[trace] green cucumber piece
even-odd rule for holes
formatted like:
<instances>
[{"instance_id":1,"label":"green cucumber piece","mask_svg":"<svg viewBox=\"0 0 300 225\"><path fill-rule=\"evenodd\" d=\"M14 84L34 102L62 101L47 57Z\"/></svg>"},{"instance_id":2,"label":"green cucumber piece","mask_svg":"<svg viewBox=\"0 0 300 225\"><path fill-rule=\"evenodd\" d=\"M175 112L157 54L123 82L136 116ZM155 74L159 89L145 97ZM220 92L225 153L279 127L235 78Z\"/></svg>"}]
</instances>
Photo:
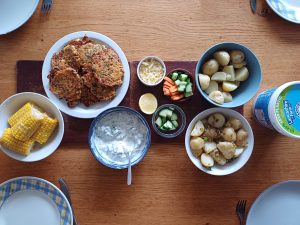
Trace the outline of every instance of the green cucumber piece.
<instances>
[{"instance_id":1,"label":"green cucumber piece","mask_svg":"<svg viewBox=\"0 0 300 225\"><path fill-rule=\"evenodd\" d=\"M159 116L166 118L169 113L169 109L163 109L159 112Z\"/></svg>"},{"instance_id":2,"label":"green cucumber piece","mask_svg":"<svg viewBox=\"0 0 300 225\"><path fill-rule=\"evenodd\" d=\"M180 80L176 80L175 83L178 87L181 83L181 81Z\"/></svg>"},{"instance_id":3,"label":"green cucumber piece","mask_svg":"<svg viewBox=\"0 0 300 225\"><path fill-rule=\"evenodd\" d=\"M189 97L193 95L193 92L185 92L184 95L185 97Z\"/></svg>"},{"instance_id":4,"label":"green cucumber piece","mask_svg":"<svg viewBox=\"0 0 300 225\"><path fill-rule=\"evenodd\" d=\"M177 72L173 72L171 75L171 79L174 81L176 81L178 77L179 74Z\"/></svg>"},{"instance_id":5,"label":"green cucumber piece","mask_svg":"<svg viewBox=\"0 0 300 225\"><path fill-rule=\"evenodd\" d=\"M186 85L179 85L178 88L178 92L184 92L186 88Z\"/></svg>"},{"instance_id":6,"label":"green cucumber piece","mask_svg":"<svg viewBox=\"0 0 300 225\"><path fill-rule=\"evenodd\" d=\"M172 123L175 128L176 129L179 125L177 121L175 120L173 120Z\"/></svg>"},{"instance_id":7,"label":"green cucumber piece","mask_svg":"<svg viewBox=\"0 0 300 225\"><path fill-rule=\"evenodd\" d=\"M181 74L179 79L182 81L186 81L188 77L188 75L187 75L183 73L184 74Z\"/></svg>"},{"instance_id":8,"label":"green cucumber piece","mask_svg":"<svg viewBox=\"0 0 300 225\"><path fill-rule=\"evenodd\" d=\"M160 127L161 127L163 123L162 120L162 119L159 115L159 118L158 116L155 122L159 128Z\"/></svg>"},{"instance_id":9,"label":"green cucumber piece","mask_svg":"<svg viewBox=\"0 0 300 225\"><path fill-rule=\"evenodd\" d=\"M174 127L172 123L172 121L171 123L168 119L165 124L163 126L164 128L169 130L173 128Z\"/></svg>"},{"instance_id":10,"label":"green cucumber piece","mask_svg":"<svg viewBox=\"0 0 300 225\"><path fill-rule=\"evenodd\" d=\"M173 112L172 116L171 117L171 121L179 120L178 119L178 118L177 114Z\"/></svg>"},{"instance_id":11,"label":"green cucumber piece","mask_svg":"<svg viewBox=\"0 0 300 225\"><path fill-rule=\"evenodd\" d=\"M187 84L185 88L185 92L192 92L192 84L190 83L188 84Z\"/></svg>"}]
</instances>

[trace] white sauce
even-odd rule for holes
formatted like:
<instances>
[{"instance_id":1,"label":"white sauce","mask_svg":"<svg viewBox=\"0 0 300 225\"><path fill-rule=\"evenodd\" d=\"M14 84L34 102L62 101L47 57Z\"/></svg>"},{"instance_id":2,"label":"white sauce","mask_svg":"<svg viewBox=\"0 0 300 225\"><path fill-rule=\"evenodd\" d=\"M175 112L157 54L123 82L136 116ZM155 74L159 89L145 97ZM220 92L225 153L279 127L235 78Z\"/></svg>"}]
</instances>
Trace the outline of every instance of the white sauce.
<instances>
[{"instance_id":1,"label":"white sauce","mask_svg":"<svg viewBox=\"0 0 300 225\"><path fill-rule=\"evenodd\" d=\"M123 165L128 163L127 152L131 157L131 161L134 162L142 153L145 147L147 138L147 128L137 116L132 113L124 111L116 111L109 114L105 116L97 122L92 138L93 138L95 146L100 155L106 160L115 164L119 164Z\"/></svg>"}]
</instances>

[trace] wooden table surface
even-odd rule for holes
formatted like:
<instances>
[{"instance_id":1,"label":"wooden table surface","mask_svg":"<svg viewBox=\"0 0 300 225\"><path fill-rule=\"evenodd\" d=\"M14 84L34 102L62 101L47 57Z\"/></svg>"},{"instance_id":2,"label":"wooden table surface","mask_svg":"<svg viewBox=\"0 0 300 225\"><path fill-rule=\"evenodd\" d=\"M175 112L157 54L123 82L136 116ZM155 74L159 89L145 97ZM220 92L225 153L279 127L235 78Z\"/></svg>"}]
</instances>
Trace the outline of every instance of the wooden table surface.
<instances>
[{"instance_id":1,"label":"wooden table surface","mask_svg":"<svg viewBox=\"0 0 300 225\"><path fill-rule=\"evenodd\" d=\"M59 176L65 178L69 184L75 211L79 224L86 225L102 224L118 225L116 224L141 225L157 224L162 225L228 225L239 224L234 211L237 199L246 199L249 206L264 189L275 183L285 180L300 179L300 166L299 141L283 137L272 131L257 125L251 115L252 101L245 106L245 115L252 125L255 136L255 147L251 159L242 169L233 175L222 177L209 176L197 169L189 160L183 144L153 144L147 156L140 164L133 168L133 184L130 188L126 184L126 170L118 171L106 168L95 161L86 143L79 146L62 146L52 155L46 159L35 163L20 163L0 153L0 182L16 177L27 175L41 177L57 185ZM235 41L246 45L254 51L260 60L263 73L263 82L259 91L278 86L288 81L299 80L300 42L300 26L284 21L273 13L267 17L260 17L251 13L248 0L221 0L217 1L195 0L184 1L170 0L133 0L127 1L107 0L54 0L54 6L49 16L41 15L40 5L32 18L26 24L16 31L0 37L0 102L16 92L16 61L22 59L41 60L56 40L71 32L85 30L100 32L112 38L121 46L129 60L138 60L147 55L157 55L166 60L197 60L202 52L211 45L224 41Z\"/></svg>"}]
</instances>

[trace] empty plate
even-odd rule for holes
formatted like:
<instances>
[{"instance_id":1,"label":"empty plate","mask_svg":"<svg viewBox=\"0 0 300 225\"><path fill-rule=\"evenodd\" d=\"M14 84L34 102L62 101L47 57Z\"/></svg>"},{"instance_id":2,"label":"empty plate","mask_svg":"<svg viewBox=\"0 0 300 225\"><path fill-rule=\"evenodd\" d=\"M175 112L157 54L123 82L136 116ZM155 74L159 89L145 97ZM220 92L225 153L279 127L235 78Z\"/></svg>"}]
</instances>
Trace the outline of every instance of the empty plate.
<instances>
[{"instance_id":1,"label":"empty plate","mask_svg":"<svg viewBox=\"0 0 300 225\"><path fill-rule=\"evenodd\" d=\"M268 4L273 10L276 13L283 18L291 22L300 24L300 1L298 0L266 0L266 1Z\"/></svg>"},{"instance_id":2,"label":"empty plate","mask_svg":"<svg viewBox=\"0 0 300 225\"><path fill-rule=\"evenodd\" d=\"M49 182L40 178L30 177L20 177L7 181L0 185L0 225L22 225L26 224L35 225L72 225L73 223L72 210L66 198L59 189Z\"/></svg>"},{"instance_id":3,"label":"empty plate","mask_svg":"<svg viewBox=\"0 0 300 225\"><path fill-rule=\"evenodd\" d=\"M20 27L21 26L32 16L38 5L39 0L1 0L0 3L0 35L8 33Z\"/></svg>"},{"instance_id":4,"label":"empty plate","mask_svg":"<svg viewBox=\"0 0 300 225\"><path fill-rule=\"evenodd\" d=\"M286 181L274 185L265 190L255 201L250 210L248 214L247 221L247 225L300 225L300 212L299 214L300 207L300 181Z\"/></svg>"}]
</instances>

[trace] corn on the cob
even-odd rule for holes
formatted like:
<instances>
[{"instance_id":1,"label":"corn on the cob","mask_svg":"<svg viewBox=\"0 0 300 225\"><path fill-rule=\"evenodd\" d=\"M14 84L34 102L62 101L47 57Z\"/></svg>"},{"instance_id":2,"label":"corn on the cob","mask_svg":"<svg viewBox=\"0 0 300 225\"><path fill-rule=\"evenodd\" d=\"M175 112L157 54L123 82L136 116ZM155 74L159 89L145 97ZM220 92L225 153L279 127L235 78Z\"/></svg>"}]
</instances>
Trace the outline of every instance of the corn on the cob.
<instances>
[{"instance_id":1,"label":"corn on the cob","mask_svg":"<svg viewBox=\"0 0 300 225\"><path fill-rule=\"evenodd\" d=\"M34 144L34 140L30 140L23 142L15 138L14 137L12 134L11 128L6 128L1 138L0 139L0 143L5 147L17 153L24 155L28 155L30 152Z\"/></svg>"},{"instance_id":2,"label":"corn on the cob","mask_svg":"<svg viewBox=\"0 0 300 225\"><path fill-rule=\"evenodd\" d=\"M31 102L26 103L22 108L21 108L11 116L8 120L8 122L11 127L15 125L18 122L20 118L26 114L31 111L34 106L33 105Z\"/></svg>"},{"instance_id":3,"label":"corn on the cob","mask_svg":"<svg viewBox=\"0 0 300 225\"><path fill-rule=\"evenodd\" d=\"M36 109L34 108L32 108L30 112L26 113L23 117L22 116L19 120L11 129L12 135L17 139L21 141L28 141L32 136L39 128L42 122L44 115Z\"/></svg>"},{"instance_id":4,"label":"corn on the cob","mask_svg":"<svg viewBox=\"0 0 300 225\"><path fill-rule=\"evenodd\" d=\"M48 140L57 126L58 125L58 121L57 119L53 119L46 114L44 114L44 119L43 117L42 123L40 127L34 134L32 138L34 140L41 144L45 144Z\"/></svg>"}]
</instances>

